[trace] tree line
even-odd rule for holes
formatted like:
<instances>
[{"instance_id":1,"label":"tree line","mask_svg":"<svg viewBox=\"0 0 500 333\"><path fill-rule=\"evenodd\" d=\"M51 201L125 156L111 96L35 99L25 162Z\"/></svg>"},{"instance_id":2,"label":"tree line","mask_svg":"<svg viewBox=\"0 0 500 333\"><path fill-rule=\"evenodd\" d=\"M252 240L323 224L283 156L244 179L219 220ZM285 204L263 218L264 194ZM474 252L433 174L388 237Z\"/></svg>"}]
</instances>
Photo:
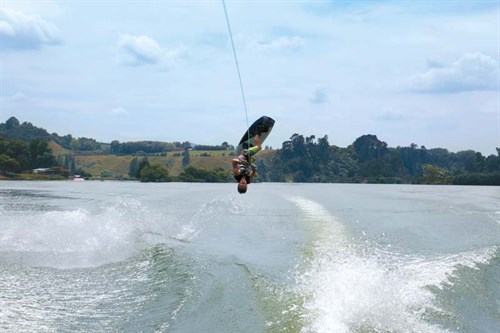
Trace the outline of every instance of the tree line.
<instances>
[{"instance_id":1,"label":"tree line","mask_svg":"<svg viewBox=\"0 0 500 333\"><path fill-rule=\"evenodd\" d=\"M136 141L120 143L118 140L113 140L110 145L110 153L114 154L133 155L156 154L163 156L167 156L167 153L173 151L181 151L189 149L193 149L201 151L217 151L234 150L234 146L230 145L226 142L224 142L220 145L197 145L193 144L188 141L182 142L171 142L151 141Z\"/></svg>"},{"instance_id":2,"label":"tree line","mask_svg":"<svg viewBox=\"0 0 500 333\"><path fill-rule=\"evenodd\" d=\"M17 173L30 169L41 168L48 168L58 166L55 158L52 154L52 150L48 147L48 142L37 139L33 139L29 144L17 140L11 141L7 141L0 139L0 170L5 176L8 172Z\"/></svg>"},{"instance_id":3,"label":"tree line","mask_svg":"<svg viewBox=\"0 0 500 333\"><path fill-rule=\"evenodd\" d=\"M61 136L56 133L50 133L46 130L35 126L29 122L20 123L18 119L14 117L10 117L5 123L0 124L0 138L7 140L15 140L24 142L29 144L33 139L38 139L42 141L53 141L62 147L73 152L83 154L87 153L100 154L133 155L157 154L165 157L169 151L181 151L194 148L197 150L234 150L234 146L224 142L220 145L196 145L187 141L183 142L139 141L121 142L115 139L110 143L104 143L98 142L94 139L84 137L76 138L69 134Z\"/></svg>"},{"instance_id":4,"label":"tree line","mask_svg":"<svg viewBox=\"0 0 500 333\"><path fill-rule=\"evenodd\" d=\"M413 144L407 147L392 148L385 142L370 134L359 137L352 144L345 148L330 144L326 135L318 139L313 135L305 137L299 134L294 134L286 141L282 145L270 159L258 159L256 163L258 171L257 181L281 182L296 182L377 183L440 184L475 185L500 185L500 148L497 148L497 155L484 156L479 152L468 150L454 153L442 148L428 149L424 146ZM162 177L168 171L160 165L146 167L147 177L142 173L138 159L131 162L131 175L143 181L173 181L193 181L219 182L232 181L230 173L221 169L212 170L198 169L189 166L189 150L183 153L184 172L177 178ZM159 177L154 177L155 172Z\"/></svg>"},{"instance_id":5,"label":"tree line","mask_svg":"<svg viewBox=\"0 0 500 333\"><path fill-rule=\"evenodd\" d=\"M285 142L272 159L257 161L259 173L262 180L277 182L285 181L304 182L349 182L394 183L442 184L457 184L500 185L500 149L497 147L497 155L484 156L479 152L468 150L454 153L442 148L428 149L424 146L419 147L415 144L405 147L390 148L386 142L378 139L376 135L364 135L356 139L353 144L343 148L329 144L327 135L318 139L313 135L305 137L299 134L294 134Z\"/></svg>"},{"instance_id":6,"label":"tree line","mask_svg":"<svg viewBox=\"0 0 500 333\"><path fill-rule=\"evenodd\" d=\"M32 140L37 139L41 141L53 141L57 143L62 147L69 150L89 151L98 152L106 150L107 145L98 142L94 139L82 137L80 138L75 138L71 135L60 136L56 133L49 134L45 129L34 126L31 122L25 122L21 123L14 117L10 117L6 122L0 124L0 138L4 140L13 141L20 141L29 144Z\"/></svg>"},{"instance_id":7,"label":"tree line","mask_svg":"<svg viewBox=\"0 0 500 333\"><path fill-rule=\"evenodd\" d=\"M138 179L142 182L169 182L173 181L186 182L209 182L216 183L227 182L231 180L229 173L225 170L221 168L210 169L200 168L189 166L189 152L187 149L183 155L183 165L185 168L179 176L175 177L170 176L168 170L160 164L151 164L146 156L141 159L135 158L130 162L129 169L129 177Z\"/></svg>"},{"instance_id":8,"label":"tree line","mask_svg":"<svg viewBox=\"0 0 500 333\"><path fill-rule=\"evenodd\" d=\"M285 182L347 182L484 185L500 185L500 148L497 148L497 154L486 156L472 150L459 151L455 153L443 148L428 149L413 143L405 147L389 147L387 143L378 139L376 135L369 134L359 137L350 145L344 148L331 144L326 135L317 139L314 135L306 136L294 134L287 140L268 158L258 158L256 163L258 171L256 181ZM53 155L47 142L52 140L66 148L87 150L93 153L130 154L145 156L141 159L135 157L130 164L129 177L147 181L194 181L220 182L233 181L230 172L220 169L209 170L193 168L190 164L189 150L194 146L188 142L179 142L169 143L153 141L123 142L115 140L109 144L99 143L93 139L83 138L75 139L71 135L61 136L52 134L27 122L20 124L16 117L12 117L0 125L0 171L4 174L11 172L16 173L36 168L61 167L65 173L89 175L83 170L77 170L73 155ZM146 155L162 154L166 155L168 150L175 150L175 154L182 154L183 173L178 177L172 178L164 166L150 165ZM231 150L235 148L225 142L219 146L198 145L197 149Z\"/></svg>"}]
</instances>

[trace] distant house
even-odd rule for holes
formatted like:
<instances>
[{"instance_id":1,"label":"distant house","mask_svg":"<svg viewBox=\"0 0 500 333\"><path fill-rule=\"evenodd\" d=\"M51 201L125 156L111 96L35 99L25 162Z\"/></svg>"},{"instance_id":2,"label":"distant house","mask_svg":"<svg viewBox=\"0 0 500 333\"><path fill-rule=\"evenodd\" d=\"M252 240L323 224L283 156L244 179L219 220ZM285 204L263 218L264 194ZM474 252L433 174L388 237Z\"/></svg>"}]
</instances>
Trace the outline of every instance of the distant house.
<instances>
[{"instance_id":1,"label":"distant house","mask_svg":"<svg viewBox=\"0 0 500 333\"><path fill-rule=\"evenodd\" d=\"M49 174L54 172L49 168L37 168L32 170L32 172L35 174Z\"/></svg>"}]
</instances>

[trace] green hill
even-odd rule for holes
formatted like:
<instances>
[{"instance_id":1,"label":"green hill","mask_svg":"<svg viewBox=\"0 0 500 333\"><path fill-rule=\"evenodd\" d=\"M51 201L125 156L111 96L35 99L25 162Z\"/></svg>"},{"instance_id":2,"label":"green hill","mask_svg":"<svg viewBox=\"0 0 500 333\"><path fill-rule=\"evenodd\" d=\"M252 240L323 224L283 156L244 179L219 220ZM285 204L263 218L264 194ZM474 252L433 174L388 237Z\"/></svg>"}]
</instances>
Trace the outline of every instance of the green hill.
<instances>
[{"instance_id":1,"label":"green hill","mask_svg":"<svg viewBox=\"0 0 500 333\"><path fill-rule=\"evenodd\" d=\"M0 123L0 139L7 140L17 140L29 143L33 140L36 139L43 141L50 141L52 138L50 134L46 130L35 126L28 122L24 122L21 124L15 117L11 117L4 123Z\"/></svg>"},{"instance_id":2,"label":"green hill","mask_svg":"<svg viewBox=\"0 0 500 333\"><path fill-rule=\"evenodd\" d=\"M89 173L94 177L113 178L129 178L128 174L131 161L135 158L142 159L142 156L132 156L128 155L124 156L108 155L75 155L75 160L77 169L81 169ZM190 161L188 166L210 170L218 168L222 168L229 173L231 172L231 160L233 151L209 151L189 150ZM175 153L168 153L167 156L146 156L151 165L158 164L166 168L170 175L175 177L179 176L184 169L182 162L183 158L180 151ZM267 160L276 154L274 150L265 150L258 154L259 160Z\"/></svg>"}]
</instances>

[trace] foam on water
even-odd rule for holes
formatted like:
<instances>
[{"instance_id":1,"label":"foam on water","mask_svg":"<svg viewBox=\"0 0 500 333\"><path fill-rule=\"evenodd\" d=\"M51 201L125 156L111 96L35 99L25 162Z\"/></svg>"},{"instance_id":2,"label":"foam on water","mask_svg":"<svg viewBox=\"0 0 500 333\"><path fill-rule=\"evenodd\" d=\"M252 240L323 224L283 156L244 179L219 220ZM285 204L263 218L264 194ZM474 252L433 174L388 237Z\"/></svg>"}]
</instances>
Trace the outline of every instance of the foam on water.
<instances>
[{"instance_id":1,"label":"foam on water","mask_svg":"<svg viewBox=\"0 0 500 333\"><path fill-rule=\"evenodd\" d=\"M493 219L499 224L500 224L500 211L496 211L491 215L493 215Z\"/></svg>"},{"instance_id":2,"label":"foam on water","mask_svg":"<svg viewBox=\"0 0 500 333\"><path fill-rule=\"evenodd\" d=\"M198 235L206 225L207 221L215 217L230 214L239 214L245 209L235 201L234 198L226 199L228 198L220 199L215 198L208 202L201 205L201 207L194 215L190 217L188 222L182 224L179 231L175 237L181 240L185 240L189 241L198 236Z\"/></svg>"},{"instance_id":3,"label":"foam on water","mask_svg":"<svg viewBox=\"0 0 500 333\"><path fill-rule=\"evenodd\" d=\"M92 267L129 258L143 249L159 243L168 243L173 246L192 241L208 224L212 226L217 224L220 216L244 214L249 208L243 206L234 198L214 198L204 204L194 212L169 204L150 208L138 200L128 197L117 197L110 203L101 203L90 210L82 208L63 210L48 206L40 210L40 205L22 205L22 209L17 209L19 203L28 200L23 192L23 196L9 197L9 205L0 205L2 216L2 227L0 231L0 259L13 263L61 268Z\"/></svg>"},{"instance_id":4,"label":"foam on water","mask_svg":"<svg viewBox=\"0 0 500 333\"><path fill-rule=\"evenodd\" d=\"M250 208L242 205L233 197L229 198L215 198L206 203L202 204L199 210L186 221L182 221L182 223L179 227L179 231L175 236L175 238L183 241L189 241L197 237L202 230L207 226L209 221L212 228L218 224L218 220L222 215L222 217L230 215L241 215L246 213Z\"/></svg>"},{"instance_id":5,"label":"foam on water","mask_svg":"<svg viewBox=\"0 0 500 333\"><path fill-rule=\"evenodd\" d=\"M0 314L0 331L5 332L124 332L152 331L157 318L162 318L162 328L154 331L165 331L191 296L192 285L194 277L190 272L189 262L179 259L176 252L170 248L158 245L142 252L133 258L116 263L107 264L96 268L60 269L14 265L6 265L0 275L0 287L2 291Z\"/></svg>"},{"instance_id":6,"label":"foam on water","mask_svg":"<svg viewBox=\"0 0 500 333\"><path fill-rule=\"evenodd\" d=\"M60 211L54 210L8 214L2 224L0 240L2 258L6 260L25 264L41 266L49 266L62 268L94 266L127 258L137 251L137 238L140 233L136 231L143 229L145 225L144 217L148 213L138 200L120 200L109 207L101 207L96 213L81 208L72 210Z\"/></svg>"},{"instance_id":7,"label":"foam on water","mask_svg":"<svg viewBox=\"0 0 500 333\"><path fill-rule=\"evenodd\" d=\"M379 248L369 242L354 241L345 227L320 204L301 198L292 198L292 200L303 212L307 229L312 232L310 245L303 262L296 270L296 291L304 296L303 315L304 324L302 332L348 332L367 331L416 332L446 332L446 329L431 323L433 316L447 315L439 307L431 287L440 288L451 283L450 278L460 265L475 268L478 263L487 263L494 255L496 249L492 247L458 254L438 256L413 256L403 255Z\"/></svg>"}]
</instances>

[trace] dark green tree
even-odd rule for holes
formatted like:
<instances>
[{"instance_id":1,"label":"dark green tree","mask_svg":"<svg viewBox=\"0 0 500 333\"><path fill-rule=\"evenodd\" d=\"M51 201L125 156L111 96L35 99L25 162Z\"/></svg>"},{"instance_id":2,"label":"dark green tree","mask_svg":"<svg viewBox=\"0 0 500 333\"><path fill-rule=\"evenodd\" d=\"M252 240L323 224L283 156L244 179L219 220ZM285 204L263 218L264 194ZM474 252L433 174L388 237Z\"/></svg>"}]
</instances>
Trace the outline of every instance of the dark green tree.
<instances>
[{"instance_id":1,"label":"dark green tree","mask_svg":"<svg viewBox=\"0 0 500 333\"><path fill-rule=\"evenodd\" d=\"M482 155L472 150L467 150L465 151L460 151L455 154L455 168L462 171L470 172L470 173L479 171L481 162Z\"/></svg>"},{"instance_id":2,"label":"dark green tree","mask_svg":"<svg viewBox=\"0 0 500 333\"><path fill-rule=\"evenodd\" d=\"M113 140L110 145L110 149L112 153L116 154L120 153L120 142L117 140Z\"/></svg>"},{"instance_id":3,"label":"dark green tree","mask_svg":"<svg viewBox=\"0 0 500 333\"><path fill-rule=\"evenodd\" d=\"M135 177L138 178L142 177L140 176L141 172L144 167L150 167L150 163L149 163L147 155L146 157L145 155L139 164L139 165L137 169L137 173Z\"/></svg>"},{"instance_id":4,"label":"dark green tree","mask_svg":"<svg viewBox=\"0 0 500 333\"><path fill-rule=\"evenodd\" d=\"M382 157L388 152L387 143L379 140L376 135L364 135L356 139L353 146L358 156L358 161L363 162L367 161L370 159Z\"/></svg>"},{"instance_id":5,"label":"dark green tree","mask_svg":"<svg viewBox=\"0 0 500 333\"><path fill-rule=\"evenodd\" d=\"M487 157L486 157L484 165L484 171L487 172L500 172L500 150L498 147L497 149L498 155L496 156L492 154Z\"/></svg>"},{"instance_id":6,"label":"dark green tree","mask_svg":"<svg viewBox=\"0 0 500 333\"><path fill-rule=\"evenodd\" d=\"M20 125L19 121L14 117L12 117L8 119L5 124L7 130L11 130L19 127Z\"/></svg>"},{"instance_id":7,"label":"dark green tree","mask_svg":"<svg viewBox=\"0 0 500 333\"><path fill-rule=\"evenodd\" d=\"M211 182L215 183L222 182L227 182L231 180L229 173L225 170L221 168L217 168L213 170L209 170L204 168L195 168L190 166L185 169L179 176L179 181L190 182Z\"/></svg>"},{"instance_id":8,"label":"dark green tree","mask_svg":"<svg viewBox=\"0 0 500 333\"><path fill-rule=\"evenodd\" d=\"M48 147L48 142L39 140L40 139L35 139L30 142L29 148L31 160L31 164L33 168L47 167L51 167L57 165L55 158L52 154L52 150Z\"/></svg>"},{"instance_id":9,"label":"dark green tree","mask_svg":"<svg viewBox=\"0 0 500 333\"><path fill-rule=\"evenodd\" d=\"M133 158L130 163L129 167L129 171L128 175L133 178L137 178L140 166L140 163L138 159L137 158Z\"/></svg>"},{"instance_id":10,"label":"dark green tree","mask_svg":"<svg viewBox=\"0 0 500 333\"><path fill-rule=\"evenodd\" d=\"M15 140L22 141L28 143L34 139L38 139L44 141L51 141L51 136L46 130L33 126L30 122L25 122L21 124L19 122L15 117L11 117L4 123L0 124L0 138L6 140Z\"/></svg>"},{"instance_id":11,"label":"dark green tree","mask_svg":"<svg viewBox=\"0 0 500 333\"><path fill-rule=\"evenodd\" d=\"M4 175L5 175L9 172L15 173L20 171L20 165L15 159L8 156L4 154L0 154L0 172Z\"/></svg>"},{"instance_id":12,"label":"dark green tree","mask_svg":"<svg viewBox=\"0 0 500 333\"><path fill-rule=\"evenodd\" d=\"M140 177L139 177L141 182L167 182L171 180L168 172L165 168L160 165L156 164L152 165L148 165L143 167L140 171Z\"/></svg>"},{"instance_id":13,"label":"dark green tree","mask_svg":"<svg viewBox=\"0 0 500 333\"><path fill-rule=\"evenodd\" d=\"M24 142L15 140L17 141L8 141L5 146L5 152L0 152L14 159L19 163L19 167L20 171L23 170L27 170L32 168L32 161L30 152L28 146Z\"/></svg>"},{"instance_id":14,"label":"dark green tree","mask_svg":"<svg viewBox=\"0 0 500 333\"><path fill-rule=\"evenodd\" d=\"M330 158L331 149L330 145L328 141L328 136L326 135L322 138L318 138L317 150L319 157L320 160L324 162L328 161Z\"/></svg>"}]
</instances>

